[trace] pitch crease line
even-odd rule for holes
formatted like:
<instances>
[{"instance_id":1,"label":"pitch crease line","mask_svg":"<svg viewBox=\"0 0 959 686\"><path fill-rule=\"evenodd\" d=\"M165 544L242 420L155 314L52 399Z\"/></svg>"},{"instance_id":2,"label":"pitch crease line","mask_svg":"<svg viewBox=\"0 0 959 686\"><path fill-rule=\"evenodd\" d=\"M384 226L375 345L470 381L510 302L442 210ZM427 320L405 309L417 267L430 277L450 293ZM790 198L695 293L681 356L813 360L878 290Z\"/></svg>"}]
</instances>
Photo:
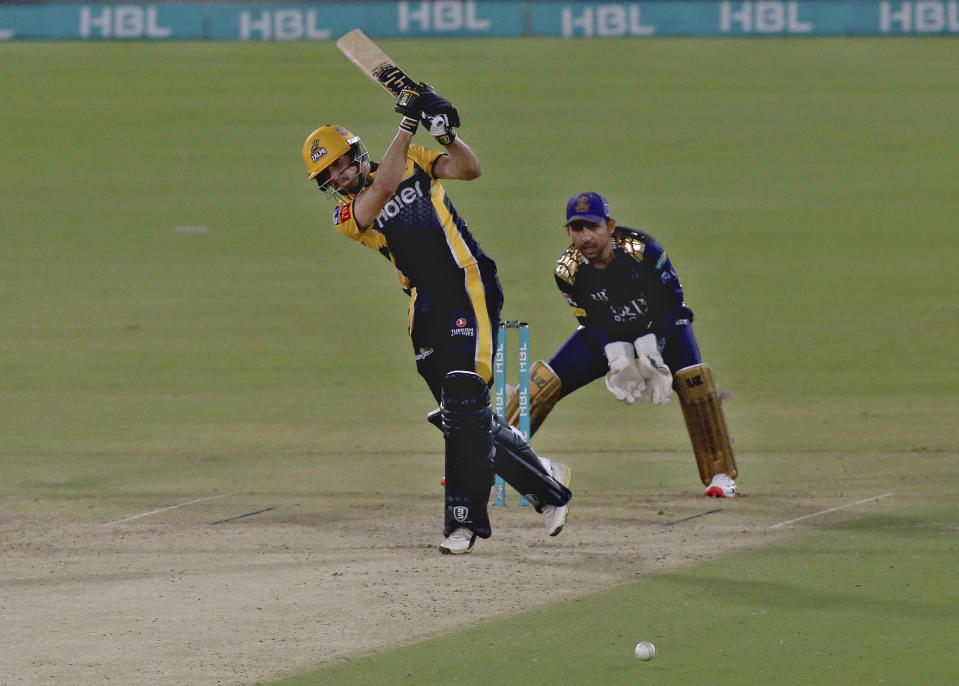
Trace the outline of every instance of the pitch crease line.
<instances>
[{"instance_id":1,"label":"pitch crease line","mask_svg":"<svg viewBox=\"0 0 959 686\"><path fill-rule=\"evenodd\" d=\"M770 529L776 529L802 520L841 510L860 505L866 503L879 500L893 495L893 493L886 493L873 497L864 499L845 505L827 509L778 523L770 526Z\"/></svg>"},{"instance_id":2,"label":"pitch crease line","mask_svg":"<svg viewBox=\"0 0 959 686\"><path fill-rule=\"evenodd\" d=\"M672 526L688 521L698 518L704 517L721 511L721 508L717 508L696 514L677 520L663 523L663 526Z\"/></svg>"},{"instance_id":3,"label":"pitch crease line","mask_svg":"<svg viewBox=\"0 0 959 686\"><path fill-rule=\"evenodd\" d=\"M231 494L224 494L222 495L207 497L197 499L138 514L106 523L102 526L106 526L126 522L186 506L230 496Z\"/></svg>"}]
</instances>

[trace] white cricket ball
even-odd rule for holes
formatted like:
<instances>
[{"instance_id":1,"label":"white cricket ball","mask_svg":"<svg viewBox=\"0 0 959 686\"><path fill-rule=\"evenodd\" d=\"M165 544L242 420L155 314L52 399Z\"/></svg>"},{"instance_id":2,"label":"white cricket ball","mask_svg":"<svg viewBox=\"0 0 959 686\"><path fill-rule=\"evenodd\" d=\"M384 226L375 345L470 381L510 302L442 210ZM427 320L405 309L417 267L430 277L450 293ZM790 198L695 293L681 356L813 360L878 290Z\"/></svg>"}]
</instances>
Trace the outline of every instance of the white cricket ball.
<instances>
[{"instance_id":1,"label":"white cricket ball","mask_svg":"<svg viewBox=\"0 0 959 686\"><path fill-rule=\"evenodd\" d=\"M655 646L649 642L643 641L636 644L634 651L636 659L646 661L650 660L656 655Z\"/></svg>"}]
</instances>

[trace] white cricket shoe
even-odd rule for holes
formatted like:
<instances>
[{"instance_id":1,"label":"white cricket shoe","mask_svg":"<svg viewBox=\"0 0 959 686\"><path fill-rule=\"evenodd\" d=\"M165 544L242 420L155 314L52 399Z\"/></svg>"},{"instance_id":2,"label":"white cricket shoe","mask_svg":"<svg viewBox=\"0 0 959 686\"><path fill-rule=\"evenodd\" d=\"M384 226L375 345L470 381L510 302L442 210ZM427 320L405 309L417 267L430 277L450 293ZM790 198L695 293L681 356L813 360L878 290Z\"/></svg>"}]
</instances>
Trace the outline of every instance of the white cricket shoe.
<instances>
[{"instance_id":1,"label":"white cricket shoe","mask_svg":"<svg viewBox=\"0 0 959 686\"><path fill-rule=\"evenodd\" d=\"M456 555L470 553L476 538L476 533L465 527L458 527L449 535L439 547L440 553Z\"/></svg>"},{"instance_id":2,"label":"white cricket shoe","mask_svg":"<svg viewBox=\"0 0 959 686\"><path fill-rule=\"evenodd\" d=\"M734 480L724 473L720 473L713 476L709 486L706 490L704 495L709 497L726 498L734 497L736 492L736 485Z\"/></svg>"},{"instance_id":3,"label":"white cricket shoe","mask_svg":"<svg viewBox=\"0 0 959 686\"><path fill-rule=\"evenodd\" d=\"M568 505L558 506L546 505L541 509L544 516L544 524L547 531L550 536L557 536L562 530L566 522L568 513ZM571 481L571 471L569 467L563 464L555 461L551 463L551 472L554 479L568 488Z\"/></svg>"}]
</instances>

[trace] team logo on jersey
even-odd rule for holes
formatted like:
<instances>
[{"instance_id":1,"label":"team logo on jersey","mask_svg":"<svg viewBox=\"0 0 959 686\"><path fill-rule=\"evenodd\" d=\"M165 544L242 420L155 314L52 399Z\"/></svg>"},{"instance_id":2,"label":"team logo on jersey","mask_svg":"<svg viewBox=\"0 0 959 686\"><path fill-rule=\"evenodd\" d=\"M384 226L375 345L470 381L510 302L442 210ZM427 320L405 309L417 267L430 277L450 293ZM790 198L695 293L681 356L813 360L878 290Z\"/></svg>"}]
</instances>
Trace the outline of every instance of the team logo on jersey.
<instances>
[{"instance_id":1,"label":"team logo on jersey","mask_svg":"<svg viewBox=\"0 0 959 686\"><path fill-rule=\"evenodd\" d=\"M326 148L319 145L319 140L314 140L311 149L311 160L315 163L319 159L325 156L328 152Z\"/></svg>"},{"instance_id":2,"label":"team logo on jersey","mask_svg":"<svg viewBox=\"0 0 959 686\"><path fill-rule=\"evenodd\" d=\"M459 522L462 523L466 522L469 516L469 508L464 506L457 506L453 508L452 513L454 519Z\"/></svg>"},{"instance_id":3,"label":"team logo on jersey","mask_svg":"<svg viewBox=\"0 0 959 686\"><path fill-rule=\"evenodd\" d=\"M351 205L348 204L344 205L338 205L333 212L333 224L336 225L349 221L351 217Z\"/></svg>"}]
</instances>

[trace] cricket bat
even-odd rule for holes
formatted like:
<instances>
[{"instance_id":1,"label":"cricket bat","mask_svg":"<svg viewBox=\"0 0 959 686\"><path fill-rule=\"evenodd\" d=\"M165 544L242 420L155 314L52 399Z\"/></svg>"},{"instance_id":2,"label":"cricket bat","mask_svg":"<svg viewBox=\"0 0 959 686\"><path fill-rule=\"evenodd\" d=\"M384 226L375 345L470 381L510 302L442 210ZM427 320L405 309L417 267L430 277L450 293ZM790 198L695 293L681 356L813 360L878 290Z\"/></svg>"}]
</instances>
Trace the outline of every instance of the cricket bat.
<instances>
[{"instance_id":1,"label":"cricket bat","mask_svg":"<svg viewBox=\"0 0 959 686\"><path fill-rule=\"evenodd\" d=\"M416 82L410 77L387 55L369 38L359 29L354 29L338 39L336 44L340 51L371 79L382 87L386 91L396 97L404 88L417 86Z\"/></svg>"}]
</instances>

